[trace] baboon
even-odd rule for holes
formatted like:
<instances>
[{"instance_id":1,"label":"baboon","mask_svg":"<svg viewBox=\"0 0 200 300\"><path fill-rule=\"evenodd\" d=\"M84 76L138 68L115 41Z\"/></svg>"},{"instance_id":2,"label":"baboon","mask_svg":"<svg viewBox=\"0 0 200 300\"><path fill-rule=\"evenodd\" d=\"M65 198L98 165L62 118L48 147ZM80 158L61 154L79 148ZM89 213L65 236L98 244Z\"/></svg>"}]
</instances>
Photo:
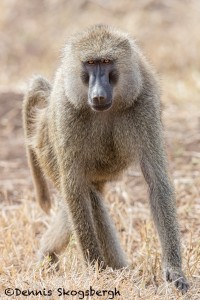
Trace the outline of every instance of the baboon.
<instances>
[{"instance_id":1,"label":"baboon","mask_svg":"<svg viewBox=\"0 0 200 300\"><path fill-rule=\"evenodd\" d=\"M54 262L59 254L67 245L71 232L75 233L85 261L92 263L96 261L103 268L109 266L115 269L126 267L127 262L119 243L112 223L108 215L102 199L102 194L105 183L116 178L130 165L139 162L143 174L149 188L150 205L153 217L159 236L162 248L165 277L169 281L175 281L176 287L184 292L188 290L188 283L182 271L180 240L175 205L174 189L168 174L161 119L160 96L159 85L154 72L134 41L129 35L104 25L96 25L69 38L63 52L60 66L56 73L53 85L41 76L33 78L24 99L23 108L24 127L29 165L31 169L38 201L43 209L48 212L50 208L50 199L45 177L49 177L61 194L60 207L49 228L42 239L40 252L44 256L49 255Z\"/></svg>"}]
</instances>

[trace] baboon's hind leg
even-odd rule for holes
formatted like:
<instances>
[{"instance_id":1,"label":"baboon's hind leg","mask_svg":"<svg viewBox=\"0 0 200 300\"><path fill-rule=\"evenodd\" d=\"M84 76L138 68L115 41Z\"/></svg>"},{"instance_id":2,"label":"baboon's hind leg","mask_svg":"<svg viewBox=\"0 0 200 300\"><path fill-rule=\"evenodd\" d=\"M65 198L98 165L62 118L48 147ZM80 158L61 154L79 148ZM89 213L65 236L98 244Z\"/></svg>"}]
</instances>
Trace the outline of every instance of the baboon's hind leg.
<instances>
[{"instance_id":1,"label":"baboon's hind leg","mask_svg":"<svg viewBox=\"0 0 200 300\"><path fill-rule=\"evenodd\" d=\"M91 192L91 201L95 226L96 231L98 239L100 242L101 247L105 261L106 265L111 267L114 269L118 269L129 266L126 259L117 237L116 231L108 213L101 197L100 193L99 193L93 189ZM99 188L96 184L96 187L101 191L103 187Z\"/></svg>"},{"instance_id":2,"label":"baboon's hind leg","mask_svg":"<svg viewBox=\"0 0 200 300\"><path fill-rule=\"evenodd\" d=\"M49 256L51 260L51 263L57 263L58 259L58 255L66 248L70 240L70 238L72 231L72 224L70 220L69 221L69 216L67 210L62 207L59 207L59 209L52 219L49 227L43 236L41 240L39 253L40 259L41 261L45 256Z\"/></svg>"}]
</instances>

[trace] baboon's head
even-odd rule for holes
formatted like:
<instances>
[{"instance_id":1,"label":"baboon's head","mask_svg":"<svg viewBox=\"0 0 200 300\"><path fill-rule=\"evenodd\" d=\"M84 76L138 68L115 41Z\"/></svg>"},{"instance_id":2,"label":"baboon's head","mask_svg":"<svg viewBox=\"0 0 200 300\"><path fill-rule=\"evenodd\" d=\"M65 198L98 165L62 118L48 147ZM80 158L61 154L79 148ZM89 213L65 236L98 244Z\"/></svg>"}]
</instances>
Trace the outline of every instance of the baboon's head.
<instances>
[{"instance_id":1,"label":"baboon's head","mask_svg":"<svg viewBox=\"0 0 200 300\"><path fill-rule=\"evenodd\" d=\"M141 77L138 62L138 52L133 40L130 39L127 34L115 30L103 25L95 25L89 29L72 37L68 44L66 45L63 62L64 62L64 84L67 96L72 100L77 107L81 105L89 105L93 111L105 111L111 108L114 104L123 100L128 103L131 95L131 100L137 97L141 84Z\"/></svg>"},{"instance_id":2,"label":"baboon's head","mask_svg":"<svg viewBox=\"0 0 200 300\"><path fill-rule=\"evenodd\" d=\"M83 70L81 76L83 83L88 86L88 103L93 110L99 111L103 111L108 109L112 106L113 96L113 88L116 83L117 85L118 77L118 72L114 60L107 58L99 57L95 57L92 59L90 59L83 62Z\"/></svg>"}]
</instances>

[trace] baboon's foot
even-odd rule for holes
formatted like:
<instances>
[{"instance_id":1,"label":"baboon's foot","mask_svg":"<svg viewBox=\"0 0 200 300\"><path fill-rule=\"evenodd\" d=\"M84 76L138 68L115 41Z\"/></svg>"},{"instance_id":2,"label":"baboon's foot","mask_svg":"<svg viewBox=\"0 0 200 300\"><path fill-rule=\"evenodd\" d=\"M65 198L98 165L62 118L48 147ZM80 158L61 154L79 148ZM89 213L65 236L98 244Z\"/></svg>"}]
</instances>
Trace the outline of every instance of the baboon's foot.
<instances>
[{"instance_id":1,"label":"baboon's foot","mask_svg":"<svg viewBox=\"0 0 200 300\"><path fill-rule=\"evenodd\" d=\"M51 252L53 253L49 253L43 254L44 253L39 253L39 260L42 264L43 266L47 266L47 268L49 268L53 266L54 264L55 266L55 270L58 271L59 269L59 260L57 255L55 254L57 253Z\"/></svg>"},{"instance_id":2,"label":"baboon's foot","mask_svg":"<svg viewBox=\"0 0 200 300\"><path fill-rule=\"evenodd\" d=\"M170 282L174 282L176 288L178 289L184 294L188 291L189 287L189 285L186 278L183 273L181 269L177 268L168 267L165 271L166 276L166 280Z\"/></svg>"}]
</instances>

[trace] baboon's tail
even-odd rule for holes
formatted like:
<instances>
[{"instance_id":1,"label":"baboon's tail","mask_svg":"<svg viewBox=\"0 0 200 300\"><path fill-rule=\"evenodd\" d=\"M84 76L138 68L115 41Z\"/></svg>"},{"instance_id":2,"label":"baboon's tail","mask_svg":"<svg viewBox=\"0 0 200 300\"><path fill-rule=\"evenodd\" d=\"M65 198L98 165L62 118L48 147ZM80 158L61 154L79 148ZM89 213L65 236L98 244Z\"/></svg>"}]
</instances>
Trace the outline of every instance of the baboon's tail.
<instances>
[{"instance_id":1,"label":"baboon's tail","mask_svg":"<svg viewBox=\"0 0 200 300\"><path fill-rule=\"evenodd\" d=\"M47 105L47 100L49 96L51 91L51 87L48 81L42 77L38 76L32 80L28 91L25 95L23 103L23 120L24 130L26 141L26 147L28 160L32 175L34 185L35 189L36 198L39 204L44 211L48 214L51 207L50 195L49 193L48 186L42 171L40 167L34 150L28 142L33 135L34 131L34 124L36 119L36 115L35 117L37 107L41 107Z\"/></svg>"}]
</instances>

